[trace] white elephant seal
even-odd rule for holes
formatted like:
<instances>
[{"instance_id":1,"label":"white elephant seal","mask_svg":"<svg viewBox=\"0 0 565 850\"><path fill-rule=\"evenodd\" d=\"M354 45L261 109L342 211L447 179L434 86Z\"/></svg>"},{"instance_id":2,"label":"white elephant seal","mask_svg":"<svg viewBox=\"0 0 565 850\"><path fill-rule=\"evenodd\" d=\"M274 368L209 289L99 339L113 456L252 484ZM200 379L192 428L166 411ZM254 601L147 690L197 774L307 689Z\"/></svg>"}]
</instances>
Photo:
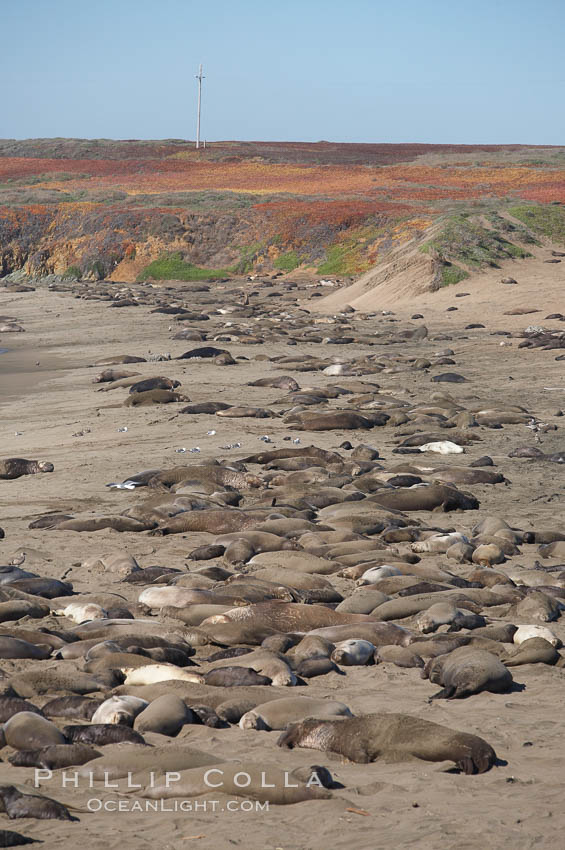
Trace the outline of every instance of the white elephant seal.
<instances>
[{"instance_id":1,"label":"white elephant seal","mask_svg":"<svg viewBox=\"0 0 565 850\"><path fill-rule=\"evenodd\" d=\"M54 612L56 616L64 616L76 623L80 624L97 619L106 619L107 613L100 605L90 602L83 603L77 601L68 604L64 609L59 609Z\"/></svg>"},{"instance_id":2,"label":"white elephant seal","mask_svg":"<svg viewBox=\"0 0 565 850\"><path fill-rule=\"evenodd\" d=\"M135 668L122 668L122 672L126 673L125 685L147 685L170 680L178 680L200 684L204 683L204 677L200 674L189 671L171 664L157 663Z\"/></svg>"},{"instance_id":3,"label":"white elephant seal","mask_svg":"<svg viewBox=\"0 0 565 850\"><path fill-rule=\"evenodd\" d=\"M366 640L360 639L348 639L337 643L334 650L330 656L332 661L343 666L363 666L373 659L373 655L375 651L375 645Z\"/></svg>"},{"instance_id":4,"label":"white elephant seal","mask_svg":"<svg viewBox=\"0 0 565 850\"><path fill-rule=\"evenodd\" d=\"M147 701L138 697L137 696L113 696L103 702L94 713L91 722L94 724L115 724L132 726L135 718L141 712L150 704Z\"/></svg>"},{"instance_id":5,"label":"white elephant seal","mask_svg":"<svg viewBox=\"0 0 565 850\"><path fill-rule=\"evenodd\" d=\"M522 643L527 640L535 638L543 638L556 648L561 645L560 639L547 627L540 625L520 625L514 634L513 639L514 644L520 645Z\"/></svg>"},{"instance_id":6,"label":"white elephant seal","mask_svg":"<svg viewBox=\"0 0 565 850\"><path fill-rule=\"evenodd\" d=\"M391 565L384 564L380 566L367 569L356 582L357 587L369 584L375 584L385 578L393 576L397 576L402 574L398 568Z\"/></svg>"},{"instance_id":7,"label":"white elephant seal","mask_svg":"<svg viewBox=\"0 0 565 850\"><path fill-rule=\"evenodd\" d=\"M238 723L241 729L274 730L284 730L289 723L299 721L308 717L325 718L340 716L353 716L348 706L340 702L327 699L315 699L304 696L298 696L273 700L259 705L244 714Z\"/></svg>"}]
</instances>

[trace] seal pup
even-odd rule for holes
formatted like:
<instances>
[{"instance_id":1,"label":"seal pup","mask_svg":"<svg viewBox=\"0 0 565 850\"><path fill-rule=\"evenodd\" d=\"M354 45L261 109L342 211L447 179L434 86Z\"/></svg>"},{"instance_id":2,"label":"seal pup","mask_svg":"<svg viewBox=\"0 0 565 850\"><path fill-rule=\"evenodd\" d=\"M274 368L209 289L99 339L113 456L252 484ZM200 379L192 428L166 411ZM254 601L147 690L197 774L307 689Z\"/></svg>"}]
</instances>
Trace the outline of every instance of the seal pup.
<instances>
[{"instance_id":1,"label":"seal pup","mask_svg":"<svg viewBox=\"0 0 565 850\"><path fill-rule=\"evenodd\" d=\"M381 758L397 762L418 759L429 761L453 761L459 770L465 774L483 773L489 770L496 761L496 753L488 743L478 736L453 730L441 725L419 718L403 714L378 713L333 721L310 719L290 725L277 741L278 746L291 749L296 746L338 753L354 762L369 763Z\"/></svg>"},{"instance_id":2,"label":"seal pup","mask_svg":"<svg viewBox=\"0 0 565 850\"><path fill-rule=\"evenodd\" d=\"M16 479L24 475L29 475L41 472L50 472L54 471L54 466L52 463L45 461L29 460L21 458L9 458L0 461L0 479L9 480Z\"/></svg>"},{"instance_id":3,"label":"seal pup","mask_svg":"<svg viewBox=\"0 0 565 850\"><path fill-rule=\"evenodd\" d=\"M45 797L36 793L32 794L22 794L14 785L1 785L0 790L0 800L6 813L10 819L22 818L53 819L76 821L65 806L51 798Z\"/></svg>"},{"instance_id":4,"label":"seal pup","mask_svg":"<svg viewBox=\"0 0 565 850\"><path fill-rule=\"evenodd\" d=\"M65 744L61 745L53 745L38 749L22 750L9 757L8 761L15 767L36 767L51 770L63 769L68 767L82 765L102 755L97 749L81 744Z\"/></svg>"}]
</instances>

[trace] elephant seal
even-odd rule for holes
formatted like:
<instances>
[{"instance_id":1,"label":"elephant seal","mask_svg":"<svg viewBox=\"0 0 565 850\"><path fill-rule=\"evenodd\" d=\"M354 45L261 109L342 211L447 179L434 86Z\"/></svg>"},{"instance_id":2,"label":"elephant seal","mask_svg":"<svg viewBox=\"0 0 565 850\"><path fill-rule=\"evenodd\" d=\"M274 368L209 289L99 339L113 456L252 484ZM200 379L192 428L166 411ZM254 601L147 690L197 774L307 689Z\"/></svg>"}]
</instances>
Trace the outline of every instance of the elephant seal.
<instances>
[{"instance_id":1,"label":"elephant seal","mask_svg":"<svg viewBox=\"0 0 565 850\"><path fill-rule=\"evenodd\" d=\"M402 511L421 511L426 510L430 511L439 510L446 512L457 510L476 510L480 507L478 500L471 494L464 493L456 488L443 484L431 484L426 486L406 489L402 488L395 490L378 491L369 496L366 501L376 503L385 508Z\"/></svg>"},{"instance_id":2,"label":"elephant seal","mask_svg":"<svg viewBox=\"0 0 565 850\"><path fill-rule=\"evenodd\" d=\"M250 668L261 675L269 678L274 686L292 686L296 684L296 678L292 671L286 658L282 655L262 648L259 648L247 654L242 659L242 666L245 668ZM209 665L215 673L218 668L222 670L226 665L224 661L217 661ZM209 678L210 674L208 671L205 675L206 684L210 684Z\"/></svg>"},{"instance_id":3,"label":"elephant seal","mask_svg":"<svg viewBox=\"0 0 565 850\"><path fill-rule=\"evenodd\" d=\"M101 746L126 742L128 743L144 745L145 741L141 734L128 726L116 724L90 724L68 725L63 728L63 732L66 738L73 743Z\"/></svg>"},{"instance_id":4,"label":"elephant seal","mask_svg":"<svg viewBox=\"0 0 565 850\"><path fill-rule=\"evenodd\" d=\"M338 613L319 605L307 605L299 603L283 602L276 600L232 608L224 613L208 618L201 623L201 628L206 629L220 623L253 623L256 628L260 626L280 632L307 632L320 627L370 621L367 615Z\"/></svg>"},{"instance_id":5,"label":"elephant seal","mask_svg":"<svg viewBox=\"0 0 565 850\"><path fill-rule=\"evenodd\" d=\"M140 733L155 732L173 737L177 735L185 724L195 722L194 715L181 698L174 694L164 694L151 702L136 716L134 723L134 729Z\"/></svg>"},{"instance_id":6,"label":"elephant seal","mask_svg":"<svg viewBox=\"0 0 565 850\"><path fill-rule=\"evenodd\" d=\"M38 749L22 750L9 757L9 761L13 766L26 767L36 767L51 770L63 769L68 767L82 765L102 755L99 751L87 745L75 743L75 744L52 745Z\"/></svg>"},{"instance_id":7,"label":"elephant seal","mask_svg":"<svg viewBox=\"0 0 565 850\"><path fill-rule=\"evenodd\" d=\"M124 668L124 673L126 674L125 685L144 685L157 683L163 681L178 680L195 683L204 683L204 678L202 674L188 671L171 664L158 663L142 666L134 669L130 668Z\"/></svg>"},{"instance_id":8,"label":"elephant seal","mask_svg":"<svg viewBox=\"0 0 565 850\"><path fill-rule=\"evenodd\" d=\"M372 661L375 650L375 646L368 641L360 639L347 639L336 644L331 656L332 661L343 666L363 666Z\"/></svg>"},{"instance_id":9,"label":"elephant seal","mask_svg":"<svg viewBox=\"0 0 565 850\"><path fill-rule=\"evenodd\" d=\"M53 723L35 712L23 711L12 716L3 726L4 735L7 744L17 750L36 749L55 744L59 745L66 743L65 737Z\"/></svg>"},{"instance_id":10,"label":"elephant seal","mask_svg":"<svg viewBox=\"0 0 565 850\"><path fill-rule=\"evenodd\" d=\"M0 723L4 723L10 719L11 717L20 712L31 712L45 717L45 712L41 709L26 700L15 697L0 697Z\"/></svg>"},{"instance_id":11,"label":"elephant seal","mask_svg":"<svg viewBox=\"0 0 565 850\"><path fill-rule=\"evenodd\" d=\"M74 821L78 819L73 817L64 805L50 798L35 794L23 794L12 785L1 785L0 790L0 801L4 810L10 819L23 818L54 819Z\"/></svg>"},{"instance_id":12,"label":"elephant seal","mask_svg":"<svg viewBox=\"0 0 565 850\"><path fill-rule=\"evenodd\" d=\"M162 390L173 390L181 385L180 381L160 376L137 381L130 386L129 393L131 394L144 392L157 389Z\"/></svg>"},{"instance_id":13,"label":"elephant seal","mask_svg":"<svg viewBox=\"0 0 565 850\"><path fill-rule=\"evenodd\" d=\"M0 829L0 847L6 848L24 845L34 843L42 843L35 839L21 835L15 831Z\"/></svg>"},{"instance_id":14,"label":"elephant seal","mask_svg":"<svg viewBox=\"0 0 565 850\"><path fill-rule=\"evenodd\" d=\"M561 655L553 645L543 638L535 637L523 641L514 651L507 655L501 657L501 661L508 667L517 666L524 664L541 663L552 665L560 661Z\"/></svg>"},{"instance_id":15,"label":"elephant seal","mask_svg":"<svg viewBox=\"0 0 565 850\"><path fill-rule=\"evenodd\" d=\"M424 661L418 653L417 648L390 645L380 647L375 650L374 657L375 663L391 662L397 666L409 668L413 667L424 668Z\"/></svg>"},{"instance_id":16,"label":"elephant seal","mask_svg":"<svg viewBox=\"0 0 565 850\"><path fill-rule=\"evenodd\" d=\"M335 644L341 641L351 639L367 640L376 646L393 645L407 646L413 641L413 633L404 627L388 622L369 622L346 624L310 630L308 637L319 636Z\"/></svg>"},{"instance_id":17,"label":"elephant seal","mask_svg":"<svg viewBox=\"0 0 565 850\"><path fill-rule=\"evenodd\" d=\"M7 659L22 659L27 658L41 660L48 658L51 654L51 647L46 644L41 644L37 645L17 638L5 635L0 635L0 658Z\"/></svg>"},{"instance_id":18,"label":"elephant seal","mask_svg":"<svg viewBox=\"0 0 565 850\"><path fill-rule=\"evenodd\" d=\"M141 793L143 797L154 799L165 799L173 797L192 797L207 794L213 791L235 797L244 797L248 799L262 801L275 805L293 804L311 800L324 800L332 797L332 792L324 787L318 778L306 784L291 779L288 774L276 766L243 762L220 763L212 767L202 767L181 771L179 782L150 785Z\"/></svg>"},{"instance_id":19,"label":"elephant seal","mask_svg":"<svg viewBox=\"0 0 565 850\"><path fill-rule=\"evenodd\" d=\"M135 718L141 712L149 705L147 701L134 696L112 696L101 704L92 716L92 723L97 724L116 724L132 726Z\"/></svg>"},{"instance_id":20,"label":"elephant seal","mask_svg":"<svg viewBox=\"0 0 565 850\"><path fill-rule=\"evenodd\" d=\"M24 475L35 474L41 472L50 472L54 471L54 466L51 462L24 459L20 458L9 458L0 461L0 479L9 480L16 479Z\"/></svg>"},{"instance_id":21,"label":"elephant seal","mask_svg":"<svg viewBox=\"0 0 565 850\"><path fill-rule=\"evenodd\" d=\"M421 675L434 683L443 685L443 689L434 695L431 699L455 699L462 698L485 691L496 693L509 692L513 683L512 674L496 656L486 650L476 649L471 646L463 646L445 655L431 659L426 665Z\"/></svg>"},{"instance_id":22,"label":"elephant seal","mask_svg":"<svg viewBox=\"0 0 565 850\"><path fill-rule=\"evenodd\" d=\"M174 771L181 771L200 766L216 764L224 760L211 754L175 743L175 746L130 747L116 748L111 752L82 766L78 771L78 775L84 779L97 781L111 779L119 779L131 775L150 773L155 777Z\"/></svg>"},{"instance_id":23,"label":"elephant seal","mask_svg":"<svg viewBox=\"0 0 565 850\"><path fill-rule=\"evenodd\" d=\"M190 398L177 392L165 389L154 389L143 392L136 392L128 396L122 405L129 407L148 406L158 404L165 404L179 402L190 402Z\"/></svg>"},{"instance_id":24,"label":"elephant seal","mask_svg":"<svg viewBox=\"0 0 565 850\"><path fill-rule=\"evenodd\" d=\"M92 383L105 383L112 382L133 377L138 376L142 373L136 372L130 372L125 370L109 369L104 370L92 380Z\"/></svg>"},{"instance_id":25,"label":"elephant seal","mask_svg":"<svg viewBox=\"0 0 565 850\"><path fill-rule=\"evenodd\" d=\"M67 717L80 719L90 721L97 708L101 705L103 701L81 696L66 696L64 697L56 697L45 704L42 709L43 713L48 717Z\"/></svg>"},{"instance_id":26,"label":"elephant seal","mask_svg":"<svg viewBox=\"0 0 565 850\"><path fill-rule=\"evenodd\" d=\"M549 642L552 646L557 647L561 646L561 641L549 628L539 625L519 625L513 636L513 643L519 645L526 641L535 638L542 638Z\"/></svg>"},{"instance_id":27,"label":"elephant seal","mask_svg":"<svg viewBox=\"0 0 565 850\"><path fill-rule=\"evenodd\" d=\"M276 699L257 706L243 715L238 723L241 729L274 730L284 730L289 723L313 717L320 718L328 718L338 716L352 717L352 713L347 705L338 701L326 699L314 699L304 696Z\"/></svg>"},{"instance_id":28,"label":"elephant seal","mask_svg":"<svg viewBox=\"0 0 565 850\"><path fill-rule=\"evenodd\" d=\"M488 771L496 761L496 753L488 743L478 736L452 730L447 727L408 715L400 714L377 713L334 721L309 719L292 725L278 738L277 745L286 748L302 747L337 753L355 762L366 763L382 758L397 762L418 759L429 761L453 761L464 774L482 773Z\"/></svg>"},{"instance_id":29,"label":"elephant seal","mask_svg":"<svg viewBox=\"0 0 565 850\"><path fill-rule=\"evenodd\" d=\"M87 674L76 671L72 674L68 672L59 672L55 669L50 668L45 670L38 669L27 671L12 677L8 682L17 695L24 698L61 691L69 691L73 693L82 695L101 690L103 686L102 682L96 678Z\"/></svg>"},{"instance_id":30,"label":"elephant seal","mask_svg":"<svg viewBox=\"0 0 565 850\"><path fill-rule=\"evenodd\" d=\"M204 674L204 681L206 685L217 687L237 687L257 685L262 686L273 684L272 679L257 672L253 669L249 667L232 665L211 670Z\"/></svg>"},{"instance_id":31,"label":"elephant seal","mask_svg":"<svg viewBox=\"0 0 565 850\"><path fill-rule=\"evenodd\" d=\"M141 532L155 528L157 524L155 521L140 521L133 518L120 515L111 516L106 516L90 518L74 518L70 520L64 520L53 527L57 531L93 532L110 528L122 532Z\"/></svg>"}]
</instances>

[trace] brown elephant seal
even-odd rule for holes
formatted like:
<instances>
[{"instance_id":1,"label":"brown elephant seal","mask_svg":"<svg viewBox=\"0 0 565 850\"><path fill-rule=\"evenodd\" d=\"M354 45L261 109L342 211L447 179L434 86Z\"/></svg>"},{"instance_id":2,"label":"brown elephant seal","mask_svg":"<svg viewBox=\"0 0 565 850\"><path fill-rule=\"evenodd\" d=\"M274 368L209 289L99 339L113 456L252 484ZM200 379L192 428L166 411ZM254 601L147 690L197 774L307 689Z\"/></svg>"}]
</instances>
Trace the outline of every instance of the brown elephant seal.
<instances>
[{"instance_id":1,"label":"brown elephant seal","mask_svg":"<svg viewBox=\"0 0 565 850\"><path fill-rule=\"evenodd\" d=\"M121 532L140 532L156 528L157 523L154 521L149 521L145 522L121 515L115 516L108 516L89 518L76 518L58 523L54 528L57 531L94 532L106 529L111 529Z\"/></svg>"},{"instance_id":2,"label":"brown elephant seal","mask_svg":"<svg viewBox=\"0 0 565 850\"><path fill-rule=\"evenodd\" d=\"M225 701L216 706L216 713L222 720L230 724L238 724L242 716L253 709L258 704L256 700L252 700L236 697Z\"/></svg>"},{"instance_id":3,"label":"brown elephant seal","mask_svg":"<svg viewBox=\"0 0 565 850\"><path fill-rule=\"evenodd\" d=\"M535 590L528 593L526 597L513 604L507 613L510 618L515 617L532 620L539 622L553 622L559 618L564 607L565 607L561 601L539 590Z\"/></svg>"},{"instance_id":4,"label":"brown elephant seal","mask_svg":"<svg viewBox=\"0 0 565 850\"><path fill-rule=\"evenodd\" d=\"M130 386L129 394L140 393L152 390L173 390L182 385L180 381L161 376L157 376L137 381Z\"/></svg>"},{"instance_id":5,"label":"brown elephant seal","mask_svg":"<svg viewBox=\"0 0 565 850\"><path fill-rule=\"evenodd\" d=\"M16 479L24 475L28 475L43 472L50 472L54 471L54 466L51 462L32 460L28 460L20 458L9 458L0 461L0 479L9 480Z\"/></svg>"},{"instance_id":6,"label":"brown elephant seal","mask_svg":"<svg viewBox=\"0 0 565 850\"><path fill-rule=\"evenodd\" d=\"M282 655L262 648L258 648L242 657L241 664L242 668L249 668L264 677L268 677L274 686L288 687L296 684L296 677L290 668L288 660ZM209 669L205 674L206 685L211 683L211 672L234 665L227 664L225 660L219 660L208 665ZM233 669L237 669L237 664Z\"/></svg>"},{"instance_id":7,"label":"brown elephant seal","mask_svg":"<svg viewBox=\"0 0 565 850\"><path fill-rule=\"evenodd\" d=\"M148 406L158 404L164 404L180 402L191 402L188 396L166 389L153 389L142 392L136 392L128 396L122 406L132 407L143 406Z\"/></svg>"},{"instance_id":8,"label":"brown elephant seal","mask_svg":"<svg viewBox=\"0 0 565 850\"><path fill-rule=\"evenodd\" d=\"M227 665L216 669L211 670L205 673L203 679L206 685L223 688L229 687L266 686L272 684L272 679L259 673L250 667L234 665Z\"/></svg>"},{"instance_id":9,"label":"brown elephant seal","mask_svg":"<svg viewBox=\"0 0 565 850\"><path fill-rule=\"evenodd\" d=\"M67 820L71 821L76 820L64 805L50 798L37 794L23 794L12 785L1 785L0 790L0 802L4 810L10 819L22 818L51 819Z\"/></svg>"},{"instance_id":10,"label":"brown elephant seal","mask_svg":"<svg viewBox=\"0 0 565 850\"><path fill-rule=\"evenodd\" d=\"M146 358L130 355L117 355L104 358L91 365L98 366L108 366L132 363L147 362Z\"/></svg>"},{"instance_id":11,"label":"brown elephant seal","mask_svg":"<svg viewBox=\"0 0 565 850\"><path fill-rule=\"evenodd\" d=\"M380 713L332 721L309 719L290 725L277 741L278 746L292 749L296 746L335 752L357 763L368 763L381 758L395 762L419 759L426 761L453 761L459 770L466 774L481 773L488 771L496 761L496 754L491 746L480 737L459 731L409 715Z\"/></svg>"},{"instance_id":12,"label":"brown elephant seal","mask_svg":"<svg viewBox=\"0 0 565 850\"><path fill-rule=\"evenodd\" d=\"M112 780L147 773L157 777L173 771L181 771L204 765L211 766L224 760L211 754L192 748L184 747L175 741L175 746L130 747L116 748L111 751L79 768L78 775L88 781Z\"/></svg>"},{"instance_id":13,"label":"brown elephant seal","mask_svg":"<svg viewBox=\"0 0 565 850\"><path fill-rule=\"evenodd\" d=\"M26 700L16 697L0 697L0 723L4 723L9 720L12 716L20 712L30 712L45 716L45 712L41 709Z\"/></svg>"},{"instance_id":14,"label":"brown elephant seal","mask_svg":"<svg viewBox=\"0 0 565 850\"><path fill-rule=\"evenodd\" d=\"M34 843L40 843L38 840L27 837L13 831L1 829L0 832L0 846L5 848L19 846Z\"/></svg>"},{"instance_id":15,"label":"brown elephant seal","mask_svg":"<svg viewBox=\"0 0 565 850\"><path fill-rule=\"evenodd\" d=\"M92 383L107 383L138 376L142 373L115 369L105 369L93 379Z\"/></svg>"},{"instance_id":16,"label":"brown elephant seal","mask_svg":"<svg viewBox=\"0 0 565 850\"><path fill-rule=\"evenodd\" d=\"M299 678L304 679L314 678L332 672L342 674L342 671L337 666L335 662L328 657L318 656L310 658L306 658L299 663L296 668L296 673Z\"/></svg>"},{"instance_id":17,"label":"brown elephant seal","mask_svg":"<svg viewBox=\"0 0 565 850\"><path fill-rule=\"evenodd\" d=\"M424 668L424 661L418 653L416 648L392 645L379 647L375 650L374 655L375 663L390 662L400 667L413 668L411 667Z\"/></svg>"},{"instance_id":18,"label":"brown elephant seal","mask_svg":"<svg viewBox=\"0 0 565 850\"><path fill-rule=\"evenodd\" d=\"M555 647L543 638L535 637L524 641L512 652L507 655L501 657L501 661L508 667L517 666L524 664L528 664L541 663L551 665L556 664L562 657Z\"/></svg>"},{"instance_id":19,"label":"brown elephant seal","mask_svg":"<svg viewBox=\"0 0 565 850\"><path fill-rule=\"evenodd\" d=\"M9 681L10 686L17 695L24 698L61 691L68 691L72 693L83 695L89 693L98 691L105 688L100 680L87 674L76 671L72 673L70 671L60 672L52 668L43 670L37 669L24 672L12 677Z\"/></svg>"},{"instance_id":20,"label":"brown elephant seal","mask_svg":"<svg viewBox=\"0 0 565 850\"><path fill-rule=\"evenodd\" d=\"M327 718L339 716L351 717L352 713L347 705L338 701L327 699L315 699L304 696L276 699L257 706L243 715L238 723L241 729L274 730L284 730L290 723L309 718Z\"/></svg>"},{"instance_id":21,"label":"brown elephant seal","mask_svg":"<svg viewBox=\"0 0 565 850\"><path fill-rule=\"evenodd\" d=\"M434 683L443 685L443 689L434 695L432 699L455 699L464 698L485 691L493 693L505 693L511 689L513 682L512 674L497 657L490 652L472 647L463 646L444 656L439 656L428 662L421 675Z\"/></svg>"},{"instance_id":22,"label":"brown elephant seal","mask_svg":"<svg viewBox=\"0 0 565 850\"><path fill-rule=\"evenodd\" d=\"M81 696L66 696L64 697L57 697L44 704L42 708L43 713L48 717L56 717L73 718L90 721L97 708L101 705L103 701Z\"/></svg>"},{"instance_id":23,"label":"brown elephant seal","mask_svg":"<svg viewBox=\"0 0 565 850\"><path fill-rule=\"evenodd\" d=\"M361 623L355 623L312 629L307 637L320 636L335 644L341 641L351 639L361 639L369 641L376 646L393 645L407 646L413 641L414 635L410 630L389 622L366 621Z\"/></svg>"},{"instance_id":24,"label":"brown elephant seal","mask_svg":"<svg viewBox=\"0 0 565 850\"><path fill-rule=\"evenodd\" d=\"M80 724L76 725L68 725L63 727L63 732L66 738L73 743L101 746L126 742L128 743L144 745L145 741L141 734L128 726L117 724Z\"/></svg>"},{"instance_id":25,"label":"brown elephant seal","mask_svg":"<svg viewBox=\"0 0 565 850\"><path fill-rule=\"evenodd\" d=\"M388 415L383 413L373 414L370 417L349 411L337 412L324 414L318 413L299 413L289 417L284 421L290 424L293 430L312 431L347 430L370 429L378 425L384 425L388 420Z\"/></svg>"},{"instance_id":26,"label":"brown elephant seal","mask_svg":"<svg viewBox=\"0 0 565 850\"><path fill-rule=\"evenodd\" d=\"M258 603L251 606L241 606L207 619L201 624L201 628L207 629L221 623L240 622L247 622L279 632L306 632L326 626L370 621L369 617L365 615L349 614L341 614L319 605L306 605L298 603L283 602L273 601Z\"/></svg>"},{"instance_id":27,"label":"brown elephant seal","mask_svg":"<svg viewBox=\"0 0 565 850\"><path fill-rule=\"evenodd\" d=\"M66 743L65 737L53 723L35 712L23 711L12 716L2 727L7 744L17 750L36 749L55 744L60 745Z\"/></svg>"},{"instance_id":28,"label":"brown elephant seal","mask_svg":"<svg viewBox=\"0 0 565 850\"><path fill-rule=\"evenodd\" d=\"M324 657L329 658L335 647L334 643L321 636L314 634L307 634L297 643L291 648L287 650L286 656L293 664L297 665L305 660L316 657Z\"/></svg>"},{"instance_id":29,"label":"brown elephant seal","mask_svg":"<svg viewBox=\"0 0 565 850\"><path fill-rule=\"evenodd\" d=\"M20 767L36 767L51 770L63 769L68 767L82 765L102 755L100 752L89 746L82 744L64 744L48 746L38 749L21 750L13 755L8 759L13 766Z\"/></svg>"},{"instance_id":30,"label":"brown elephant seal","mask_svg":"<svg viewBox=\"0 0 565 850\"><path fill-rule=\"evenodd\" d=\"M212 791L235 797L239 797L266 802L275 805L295 804L311 800L324 800L332 797L332 792L324 787L318 778L306 784L294 779L278 767L271 765L243 762L218 763L212 767L202 767L181 771L179 781L150 785L142 792L142 796L151 799L165 799L173 797L192 797L208 794Z\"/></svg>"},{"instance_id":31,"label":"brown elephant seal","mask_svg":"<svg viewBox=\"0 0 565 850\"><path fill-rule=\"evenodd\" d=\"M402 488L377 492L368 497L366 501L376 503L386 508L401 511L440 511L448 512L459 510L476 510L480 507L478 500L471 494L466 493L455 488L444 484L431 484L427 486L406 489Z\"/></svg>"},{"instance_id":32,"label":"brown elephant seal","mask_svg":"<svg viewBox=\"0 0 565 850\"><path fill-rule=\"evenodd\" d=\"M6 659L10 658L15 659L22 659L27 658L41 660L48 658L52 652L51 647L46 644L34 644L20 639L5 635L0 635L0 658Z\"/></svg>"},{"instance_id":33,"label":"brown elephant seal","mask_svg":"<svg viewBox=\"0 0 565 850\"><path fill-rule=\"evenodd\" d=\"M146 732L155 732L169 736L174 737L178 734L184 725L195 721L194 715L181 698L174 694L165 694L149 703L136 717L134 723L134 729L142 734Z\"/></svg>"}]
</instances>

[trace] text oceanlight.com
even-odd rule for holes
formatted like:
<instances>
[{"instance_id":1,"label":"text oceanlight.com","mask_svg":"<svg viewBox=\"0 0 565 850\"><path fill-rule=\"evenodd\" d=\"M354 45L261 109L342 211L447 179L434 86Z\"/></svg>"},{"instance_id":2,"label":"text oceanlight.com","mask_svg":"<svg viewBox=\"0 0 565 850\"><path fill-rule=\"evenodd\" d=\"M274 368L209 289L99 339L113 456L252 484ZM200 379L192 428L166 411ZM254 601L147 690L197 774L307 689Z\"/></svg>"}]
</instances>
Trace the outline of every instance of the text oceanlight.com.
<instances>
[{"instance_id":1,"label":"text oceanlight.com","mask_svg":"<svg viewBox=\"0 0 565 850\"><path fill-rule=\"evenodd\" d=\"M237 800L231 799L227 801L180 799L134 800L113 798L106 800L98 798L90 798L86 805L89 812L126 813L136 812L175 813L182 812L199 813L242 812L264 812L269 811L270 801L244 800Z\"/></svg>"}]
</instances>

